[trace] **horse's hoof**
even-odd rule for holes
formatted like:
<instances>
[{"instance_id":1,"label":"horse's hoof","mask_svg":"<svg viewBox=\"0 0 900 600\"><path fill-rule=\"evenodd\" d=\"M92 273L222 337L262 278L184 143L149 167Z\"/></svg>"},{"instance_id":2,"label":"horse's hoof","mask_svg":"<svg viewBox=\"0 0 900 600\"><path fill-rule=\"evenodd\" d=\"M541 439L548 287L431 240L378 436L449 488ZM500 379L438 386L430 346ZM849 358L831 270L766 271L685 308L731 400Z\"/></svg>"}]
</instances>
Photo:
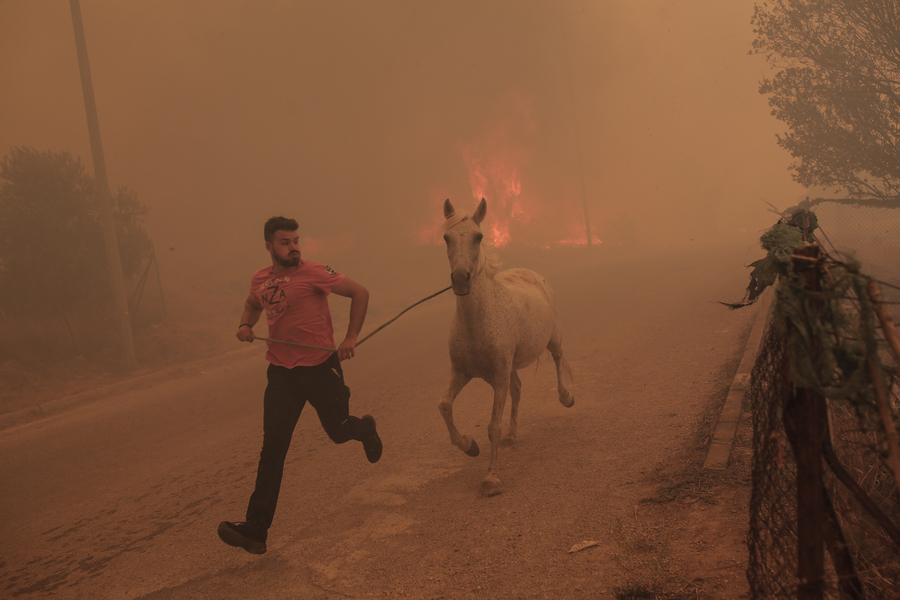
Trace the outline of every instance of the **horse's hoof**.
<instances>
[{"instance_id":1,"label":"horse's hoof","mask_svg":"<svg viewBox=\"0 0 900 600\"><path fill-rule=\"evenodd\" d=\"M563 406L567 408L574 406L575 397L569 392L565 398L560 397L560 401Z\"/></svg>"},{"instance_id":2,"label":"horse's hoof","mask_svg":"<svg viewBox=\"0 0 900 600\"><path fill-rule=\"evenodd\" d=\"M468 449L464 450L466 454L472 457L476 457L479 455L480 451L479 447L474 439L470 439L470 443Z\"/></svg>"},{"instance_id":3,"label":"horse's hoof","mask_svg":"<svg viewBox=\"0 0 900 600\"><path fill-rule=\"evenodd\" d=\"M497 495L503 492L503 488L499 480L500 479L484 479L481 485L481 495L484 497L489 497Z\"/></svg>"}]
</instances>

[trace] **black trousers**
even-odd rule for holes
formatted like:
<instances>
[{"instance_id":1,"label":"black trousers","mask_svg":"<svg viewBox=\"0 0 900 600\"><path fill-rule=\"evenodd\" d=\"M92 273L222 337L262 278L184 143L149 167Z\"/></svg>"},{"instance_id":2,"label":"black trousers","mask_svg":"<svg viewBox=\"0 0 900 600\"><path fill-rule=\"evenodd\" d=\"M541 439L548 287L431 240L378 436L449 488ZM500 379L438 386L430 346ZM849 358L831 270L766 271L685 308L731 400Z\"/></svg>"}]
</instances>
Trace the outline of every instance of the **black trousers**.
<instances>
[{"instance_id":1,"label":"black trousers","mask_svg":"<svg viewBox=\"0 0 900 600\"><path fill-rule=\"evenodd\" d=\"M304 406L308 401L317 412L321 425L331 440L338 444L352 440L361 440L368 430L364 421L349 414L350 389L345 385L340 361L335 353L318 366L287 368L270 364L267 372L268 382L264 397L263 440L254 492L250 498L246 514L246 521L260 540L265 541L267 532L272 523L282 480L284 463L295 427Z\"/></svg>"}]
</instances>

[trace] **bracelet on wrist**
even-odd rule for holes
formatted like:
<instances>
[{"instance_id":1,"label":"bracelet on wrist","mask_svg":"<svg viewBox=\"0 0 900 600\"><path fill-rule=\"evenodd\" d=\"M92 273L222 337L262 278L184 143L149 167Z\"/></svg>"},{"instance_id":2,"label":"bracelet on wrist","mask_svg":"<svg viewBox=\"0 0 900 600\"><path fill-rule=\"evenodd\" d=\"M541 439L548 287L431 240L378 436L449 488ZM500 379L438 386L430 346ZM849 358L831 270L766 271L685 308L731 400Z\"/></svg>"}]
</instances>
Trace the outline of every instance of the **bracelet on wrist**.
<instances>
[{"instance_id":1,"label":"bracelet on wrist","mask_svg":"<svg viewBox=\"0 0 900 600\"><path fill-rule=\"evenodd\" d=\"M248 323L241 323L243 324L239 325L239 330L242 327L246 326L251 328L252 330L252 325Z\"/></svg>"}]
</instances>

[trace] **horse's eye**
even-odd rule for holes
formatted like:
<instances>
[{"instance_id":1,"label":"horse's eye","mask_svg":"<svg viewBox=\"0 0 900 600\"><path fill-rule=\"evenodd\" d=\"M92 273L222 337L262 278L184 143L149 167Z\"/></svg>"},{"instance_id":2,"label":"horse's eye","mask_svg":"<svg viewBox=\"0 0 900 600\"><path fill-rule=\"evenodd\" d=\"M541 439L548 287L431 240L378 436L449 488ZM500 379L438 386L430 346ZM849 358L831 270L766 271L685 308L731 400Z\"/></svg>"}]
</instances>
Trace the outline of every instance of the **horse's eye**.
<instances>
[{"instance_id":1,"label":"horse's eye","mask_svg":"<svg viewBox=\"0 0 900 600\"><path fill-rule=\"evenodd\" d=\"M476 233L475 240L478 244L479 243L483 240L483 236L484 237L482 233L478 233L477 235Z\"/></svg>"}]
</instances>

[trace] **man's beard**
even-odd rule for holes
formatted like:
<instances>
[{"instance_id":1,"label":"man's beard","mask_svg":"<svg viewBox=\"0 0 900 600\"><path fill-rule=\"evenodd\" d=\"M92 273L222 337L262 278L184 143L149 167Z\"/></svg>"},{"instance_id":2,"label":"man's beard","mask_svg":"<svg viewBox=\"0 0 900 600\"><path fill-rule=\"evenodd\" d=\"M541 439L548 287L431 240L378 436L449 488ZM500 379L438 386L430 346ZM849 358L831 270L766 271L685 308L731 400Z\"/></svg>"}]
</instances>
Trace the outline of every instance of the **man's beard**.
<instances>
[{"instance_id":1,"label":"man's beard","mask_svg":"<svg viewBox=\"0 0 900 600\"><path fill-rule=\"evenodd\" d=\"M275 258L276 262L283 267L288 268L298 266L301 259L301 257L298 253L296 256L283 259L276 255Z\"/></svg>"}]
</instances>

